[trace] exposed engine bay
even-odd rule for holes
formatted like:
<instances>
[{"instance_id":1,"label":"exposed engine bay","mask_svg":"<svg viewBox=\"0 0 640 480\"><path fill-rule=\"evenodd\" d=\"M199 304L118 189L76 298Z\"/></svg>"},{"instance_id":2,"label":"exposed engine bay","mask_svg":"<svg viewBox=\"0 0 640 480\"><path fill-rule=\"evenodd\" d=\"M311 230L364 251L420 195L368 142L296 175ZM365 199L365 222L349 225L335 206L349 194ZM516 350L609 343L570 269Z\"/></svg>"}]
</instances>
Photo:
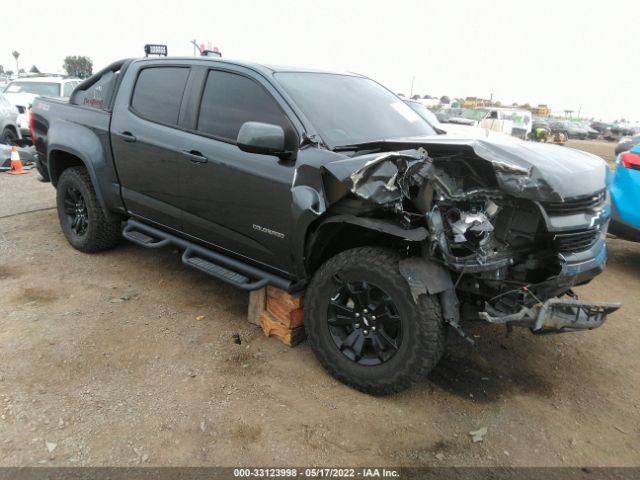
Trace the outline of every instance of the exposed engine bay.
<instances>
[{"instance_id":1,"label":"exposed engine bay","mask_svg":"<svg viewBox=\"0 0 640 480\"><path fill-rule=\"evenodd\" d=\"M347 187L351 195L364 201L372 207L358 216L388 222L409 232L426 231L425 240L408 242L402 247L411 250L401 271L410 284L414 296L424 293L439 294L445 319L462 334L459 319L480 319L494 323L526 326L536 333L546 333L596 328L621 305L578 301L572 287L586 283L603 270L606 260L606 235L610 213L604 188L604 167L581 180L562 175L563 164L538 166L524 155L514 155L514 149L523 148L515 144L503 150L493 145L476 142L463 147L436 143L407 150L382 153L355 154L351 159L326 166L327 173ZM352 161L361 162L354 170Z\"/></svg>"}]
</instances>

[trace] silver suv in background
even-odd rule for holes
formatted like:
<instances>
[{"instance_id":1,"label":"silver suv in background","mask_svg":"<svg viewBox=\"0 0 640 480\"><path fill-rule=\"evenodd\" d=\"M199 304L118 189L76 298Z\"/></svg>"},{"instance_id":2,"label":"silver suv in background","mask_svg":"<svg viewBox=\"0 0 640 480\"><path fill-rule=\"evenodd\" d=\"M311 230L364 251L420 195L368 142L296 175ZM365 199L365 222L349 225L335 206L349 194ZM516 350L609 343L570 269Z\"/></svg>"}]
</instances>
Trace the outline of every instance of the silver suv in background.
<instances>
[{"instance_id":1,"label":"silver suv in background","mask_svg":"<svg viewBox=\"0 0 640 480\"><path fill-rule=\"evenodd\" d=\"M20 131L17 123L18 115L18 109L2 94L0 94L0 143L12 144L21 138Z\"/></svg>"},{"instance_id":2,"label":"silver suv in background","mask_svg":"<svg viewBox=\"0 0 640 480\"><path fill-rule=\"evenodd\" d=\"M18 110L18 124L20 132L23 136L30 137L28 112L34 99L39 96L69 97L75 88L81 81L80 79L60 76L40 76L34 77L20 78L12 81L5 87L4 92L5 98L15 106Z\"/></svg>"}]
</instances>

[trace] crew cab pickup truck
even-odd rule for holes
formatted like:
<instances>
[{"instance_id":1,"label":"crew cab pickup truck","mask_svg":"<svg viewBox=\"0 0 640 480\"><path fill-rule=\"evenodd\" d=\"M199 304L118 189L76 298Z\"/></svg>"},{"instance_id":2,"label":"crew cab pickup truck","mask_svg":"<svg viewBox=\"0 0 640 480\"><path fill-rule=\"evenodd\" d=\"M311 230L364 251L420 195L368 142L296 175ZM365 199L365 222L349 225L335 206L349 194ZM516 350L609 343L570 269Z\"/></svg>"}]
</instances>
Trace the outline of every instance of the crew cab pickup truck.
<instances>
[{"instance_id":1,"label":"crew cab pickup truck","mask_svg":"<svg viewBox=\"0 0 640 480\"><path fill-rule=\"evenodd\" d=\"M59 222L70 245L85 253L114 248L122 237L148 249L171 245L183 250L182 262L247 291L271 285L305 297L304 323L311 347L322 364L334 377L366 393L385 394L400 391L427 374L443 355L446 331L452 329L465 337L464 320L528 327L534 334L594 329L620 304L579 301L571 288L588 282L603 270L607 258L606 235L610 214L605 188L606 165L600 158L568 148L495 138L452 138L440 135L395 95L371 79L359 75L260 65L212 58L167 58L130 59L116 62L79 85L68 100L42 97L34 101L31 124L42 171L56 189Z\"/></svg>"}]
</instances>

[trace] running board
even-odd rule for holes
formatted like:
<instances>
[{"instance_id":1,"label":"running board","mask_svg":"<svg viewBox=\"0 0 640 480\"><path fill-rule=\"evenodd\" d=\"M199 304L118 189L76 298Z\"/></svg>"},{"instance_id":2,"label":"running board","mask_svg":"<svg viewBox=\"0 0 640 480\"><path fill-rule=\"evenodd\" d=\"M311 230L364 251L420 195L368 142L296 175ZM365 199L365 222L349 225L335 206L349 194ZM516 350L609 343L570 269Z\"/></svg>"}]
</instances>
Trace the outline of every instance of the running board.
<instances>
[{"instance_id":1,"label":"running board","mask_svg":"<svg viewBox=\"0 0 640 480\"><path fill-rule=\"evenodd\" d=\"M260 289L268 285L272 285L287 291L291 283L284 278L280 277L194 243L190 241L173 235L130 218L126 223L122 233L124 238L138 245L148 248L158 248L173 245L184 250L182 257L183 263L204 273L241 289L249 291Z\"/></svg>"}]
</instances>

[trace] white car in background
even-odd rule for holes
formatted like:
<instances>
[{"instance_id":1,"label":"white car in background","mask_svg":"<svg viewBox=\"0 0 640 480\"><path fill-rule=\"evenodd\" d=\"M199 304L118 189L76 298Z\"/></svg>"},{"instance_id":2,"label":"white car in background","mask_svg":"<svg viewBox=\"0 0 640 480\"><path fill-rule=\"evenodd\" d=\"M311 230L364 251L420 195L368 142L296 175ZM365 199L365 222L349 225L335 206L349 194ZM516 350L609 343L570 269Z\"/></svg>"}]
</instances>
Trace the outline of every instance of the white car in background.
<instances>
[{"instance_id":1,"label":"white car in background","mask_svg":"<svg viewBox=\"0 0 640 480\"><path fill-rule=\"evenodd\" d=\"M529 137L532 127L532 113L526 110L505 108L489 107L478 107L480 108L465 109L459 117L454 117L449 119L449 123L480 127L510 135L525 140Z\"/></svg>"},{"instance_id":2,"label":"white car in background","mask_svg":"<svg viewBox=\"0 0 640 480\"><path fill-rule=\"evenodd\" d=\"M65 97L69 97L75 88L82 80L75 78L70 78L59 76L40 76L36 77L27 77L14 80L7 85L3 92L5 96L19 110L18 123L22 136L30 137L28 112L34 99L39 96Z\"/></svg>"},{"instance_id":3,"label":"white car in background","mask_svg":"<svg viewBox=\"0 0 640 480\"><path fill-rule=\"evenodd\" d=\"M507 140L511 139L515 140L516 138L504 134L500 132L493 131L482 127L457 124L441 123L435 114L425 106L422 102L411 100L403 100L409 106L425 121L437 131L449 136L459 138L472 139L490 137L495 138L499 137Z\"/></svg>"},{"instance_id":4,"label":"white car in background","mask_svg":"<svg viewBox=\"0 0 640 480\"><path fill-rule=\"evenodd\" d=\"M0 143L8 144L12 144L21 139L20 129L17 122L19 113L17 108L2 94L0 94Z\"/></svg>"}]
</instances>

